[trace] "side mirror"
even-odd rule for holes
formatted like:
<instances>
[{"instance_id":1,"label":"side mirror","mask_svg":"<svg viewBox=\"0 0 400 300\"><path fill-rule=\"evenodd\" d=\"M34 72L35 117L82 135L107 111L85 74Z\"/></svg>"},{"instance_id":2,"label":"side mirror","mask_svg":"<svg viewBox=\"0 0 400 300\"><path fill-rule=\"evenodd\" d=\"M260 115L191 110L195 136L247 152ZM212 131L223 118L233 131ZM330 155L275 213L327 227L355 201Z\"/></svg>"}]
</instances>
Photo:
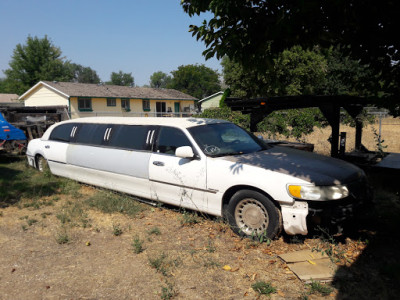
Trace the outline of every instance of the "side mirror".
<instances>
[{"instance_id":1,"label":"side mirror","mask_svg":"<svg viewBox=\"0 0 400 300\"><path fill-rule=\"evenodd\" d=\"M195 155L194 154L192 147L188 146L184 146L176 148L175 152L175 156L182 158L184 158L193 159Z\"/></svg>"}]
</instances>

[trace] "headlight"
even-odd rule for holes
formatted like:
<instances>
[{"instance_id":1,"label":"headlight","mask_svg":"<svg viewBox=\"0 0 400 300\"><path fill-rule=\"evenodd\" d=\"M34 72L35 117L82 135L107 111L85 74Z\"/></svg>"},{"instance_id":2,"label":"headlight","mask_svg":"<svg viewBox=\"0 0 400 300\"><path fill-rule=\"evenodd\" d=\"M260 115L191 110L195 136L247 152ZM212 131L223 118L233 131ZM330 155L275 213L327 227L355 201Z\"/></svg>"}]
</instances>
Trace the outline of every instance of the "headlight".
<instances>
[{"instance_id":1,"label":"headlight","mask_svg":"<svg viewBox=\"0 0 400 300\"><path fill-rule=\"evenodd\" d=\"M348 196L349 192L347 187L343 185L327 186L298 185L288 185L287 189L290 196L298 199L309 200L336 200L344 198Z\"/></svg>"}]
</instances>

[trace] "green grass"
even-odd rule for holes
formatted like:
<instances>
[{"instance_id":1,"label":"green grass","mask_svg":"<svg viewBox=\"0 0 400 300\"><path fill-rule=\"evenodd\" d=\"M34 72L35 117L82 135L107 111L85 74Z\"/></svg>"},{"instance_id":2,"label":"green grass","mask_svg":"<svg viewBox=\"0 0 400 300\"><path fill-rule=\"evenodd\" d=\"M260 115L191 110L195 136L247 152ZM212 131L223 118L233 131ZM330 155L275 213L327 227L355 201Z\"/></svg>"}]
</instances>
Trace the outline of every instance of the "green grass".
<instances>
[{"instance_id":1,"label":"green grass","mask_svg":"<svg viewBox=\"0 0 400 300\"><path fill-rule=\"evenodd\" d=\"M60 244L66 244L71 241L70 240L70 239L65 229L61 230L63 231L58 232L55 238L57 243Z\"/></svg>"},{"instance_id":2,"label":"green grass","mask_svg":"<svg viewBox=\"0 0 400 300\"><path fill-rule=\"evenodd\" d=\"M135 254L139 254L143 252L144 251L143 242L138 236L135 236L132 243L133 250Z\"/></svg>"},{"instance_id":3,"label":"green grass","mask_svg":"<svg viewBox=\"0 0 400 300\"><path fill-rule=\"evenodd\" d=\"M0 200L0 207L6 207L10 205L17 205L21 208L32 208L37 209L44 205L52 205L52 201L41 201L40 198L48 196L55 196L61 194L65 194L77 197L80 186L78 183L67 179L53 176L48 172L39 172L33 168L27 165L25 156L9 156L1 154L0 159L0 193L2 196Z\"/></svg>"},{"instance_id":4,"label":"green grass","mask_svg":"<svg viewBox=\"0 0 400 300\"><path fill-rule=\"evenodd\" d=\"M191 226L195 224L200 223L200 218L196 212L189 212L185 210L184 210L180 216L180 222L182 226Z\"/></svg>"},{"instance_id":5,"label":"green grass","mask_svg":"<svg viewBox=\"0 0 400 300\"><path fill-rule=\"evenodd\" d=\"M167 261L166 262L167 256L165 253L161 253L159 256L154 258L150 257L148 258L150 266L155 269L160 273L165 276L169 275L168 274L168 269L169 265Z\"/></svg>"},{"instance_id":6,"label":"green grass","mask_svg":"<svg viewBox=\"0 0 400 300\"><path fill-rule=\"evenodd\" d=\"M319 293L323 296L328 296L333 290L333 288L323 284L317 281L313 281L313 279L310 284L307 285L310 287L310 294L314 294L318 292Z\"/></svg>"},{"instance_id":7,"label":"green grass","mask_svg":"<svg viewBox=\"0 0 400 300\"><path fill-rule=\"evenodd\" d=\"M258 281L251 286L254 291L261 295L261 294L265 295L269 295L276 292L276 288L274 287L269 283L262 281Z\"/></svg>"},{"instance_id":8,"label":"green grass","mask_svg":"<svg viewBox=\"0 0 400 300\"><path fill-rule=\"evenodd\" d=\"M177 291L176 293L174 286L170 283L166 283L168 284L166 286L162 286L161 293L161 299L166 300L167 300L171 299L177 295Z\"/></svg>"},{"instance_id":9,"label":"green grass","mask_svg":"<svg viewBox=\"0 0 400 300\"><path fill-rule=\"evenodd\" d=\"M114 236L118 236L122 235L123 231L119 224L113 224L113 234Z\"/></svg>"},{"instance_id":10,"label":"green grass","mask_svg":"<svg viewBox=\"0 0 400 300\"><path fill-rule=\"evenodd\" d=\"M147 231L149 235L161 235L161 232L159 228L158 227L155 227L151 228L151 229Z\"/></svg>"},{"instance_id":11,"label":"green grass","mask_svg":"<svg viewBox=\"0 0 400 300\"><path fill-rule=\"evenodd\" d=\"M105 213L122 213L127 215L133 218L141 211L145 210L145 206L142 204L125 195L121 195L108 191L99 190L96 194L85 201L90 207L95 208Z\"/></svg>"}]
</instances>

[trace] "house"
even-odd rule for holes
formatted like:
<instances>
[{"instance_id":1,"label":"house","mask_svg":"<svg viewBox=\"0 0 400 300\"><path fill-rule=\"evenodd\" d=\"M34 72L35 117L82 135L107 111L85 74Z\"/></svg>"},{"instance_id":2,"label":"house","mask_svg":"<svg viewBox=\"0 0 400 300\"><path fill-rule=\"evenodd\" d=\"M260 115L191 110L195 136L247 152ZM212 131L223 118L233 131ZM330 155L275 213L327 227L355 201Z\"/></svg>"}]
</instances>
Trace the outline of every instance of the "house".
<instances>
[{"instance_id":1,"label":"house","mask_svg":"<svg viewBox=\"0 0 400 300\"><path fill-rule=\"evenodd\" d=\"M200 100L198 101L201 111L203 111L209 108L218 108L220 103L220 101L224 93L225 92L220 91L216 93Z\"/></svg>"},{"instance_id":2,"label":"house","mask_svg":"<svg viewBox=\"0 0 400 300\"><path fill-rule=\"evenodd\" d=\"M18 95L16 94L8 94L0 93L0 103L18 103Z\"/></svg>"},{"instance_id":3,"label":"house","mask_svg":"<svg viewBox=\"0 0 400 300\"><path fill-rule=\"evenodd\" d=\"M184 93L171 89L162 89L96 84L89 84L83 83L40 81L18 98L25 102L25 106L64 106L68 107L68 111L71 118L87 117L94 116L137 116L141 117L154 116L189 116L194 110L194 104L198 99Z\"/></svg>"}]
</instances>

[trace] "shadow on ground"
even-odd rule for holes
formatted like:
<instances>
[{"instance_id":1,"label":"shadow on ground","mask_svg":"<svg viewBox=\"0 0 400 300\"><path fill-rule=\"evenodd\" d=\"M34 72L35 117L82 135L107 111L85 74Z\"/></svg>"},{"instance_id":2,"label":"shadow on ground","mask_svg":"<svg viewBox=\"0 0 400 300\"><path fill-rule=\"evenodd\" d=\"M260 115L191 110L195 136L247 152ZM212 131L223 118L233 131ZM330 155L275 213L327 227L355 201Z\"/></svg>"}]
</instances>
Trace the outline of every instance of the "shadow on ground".
<instances>
[{"instance_id":1,"label":"shadow on ground","mask_svg":"<svg viewBox=\"0 0 400 300\"><path fill-rule=\"evenodd\" d=\"M367 207L352 221L351 226L344 236L350 237L354 240L361 240L367 242L367 246L362 252L355 262L348 267L344 266L339 268L334 279L333 284L338 290L338 295L337 299L395 299L399 297L400 291L400 202L397 185L388 185L391 179L386 181L382 178L378 181L373 181L375 185L375 193L374 202Z\"/></svg>"}]
</instances>

